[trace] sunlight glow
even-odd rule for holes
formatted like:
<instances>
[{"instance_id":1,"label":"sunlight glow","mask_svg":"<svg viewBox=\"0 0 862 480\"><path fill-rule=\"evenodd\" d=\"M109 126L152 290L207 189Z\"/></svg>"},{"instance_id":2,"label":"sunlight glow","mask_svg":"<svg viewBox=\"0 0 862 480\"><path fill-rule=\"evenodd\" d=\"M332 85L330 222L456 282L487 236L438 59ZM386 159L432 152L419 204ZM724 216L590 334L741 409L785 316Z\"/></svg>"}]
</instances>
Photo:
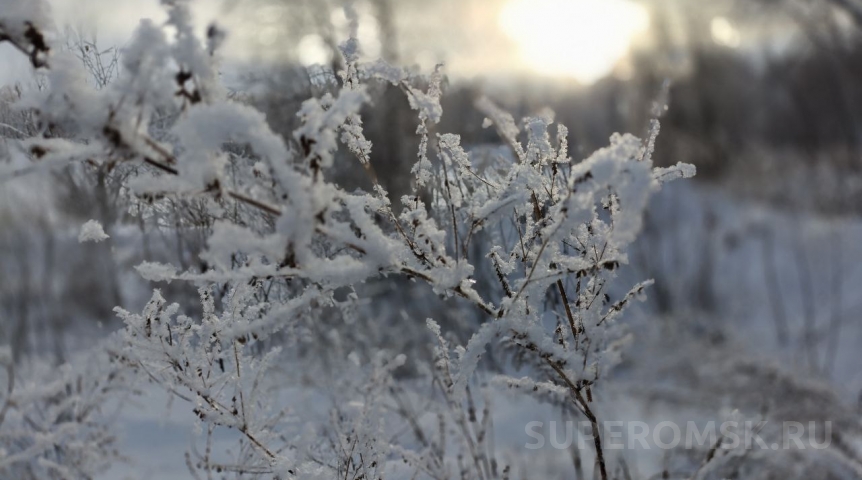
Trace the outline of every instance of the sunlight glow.
<instances>
[{"instance_id":1,"label":"sunlight glow","mask_svg":"<svg viewBox=\"0 0 862 480\"><path fill-rule=\"evenodd\" d=\"M739 47L741 40L739 32L734 27L725 17L717 17L711 20L711 34L714 41L718 44L733 48Z\"/></svg>"},{"instance_id":2,"label":"sunlight glow","mask_svg":"<svg viewBox=\"0 0 862 480\"><path fill-rule=\"evenodd\" d=\"M502 10L499 20L502 30L516 43L523 61L530 68L539 73L559 77L572 77L584 84L591 84L611 72L616 64L626 56L634 39L649 28L649 15L644 7L627 0L510 0Z\"/></svg>"},{"instance_id":3,"label":"sunlight glow","mask_svg":"<svg viewBox=\"0 0 862 480\"><path fill-rule=\"evenodd\" d=\"M322 65L328 64L330 60L330 52L321 36L314 34L303 36L297 46L298 54L298 58L301 64L308 66L317 64Z\"/></svg>"}]
</instances>

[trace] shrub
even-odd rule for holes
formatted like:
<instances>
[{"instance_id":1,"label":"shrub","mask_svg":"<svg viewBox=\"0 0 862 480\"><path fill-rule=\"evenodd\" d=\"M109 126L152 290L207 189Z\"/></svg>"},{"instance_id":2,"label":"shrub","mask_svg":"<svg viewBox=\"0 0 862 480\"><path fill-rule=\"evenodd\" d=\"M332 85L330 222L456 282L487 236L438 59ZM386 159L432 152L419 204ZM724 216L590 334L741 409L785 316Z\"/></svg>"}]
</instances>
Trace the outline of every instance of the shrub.
<instances>
[{"instance_id":1,"label":"shrub","mask_svg":"<svg viewBox=\"0 0 862 480\"><path fill-rule=\"evenodd\" d=\"M441 117L442 69L422 77L381 61L361 63L356 35L356 17L348 7L354 34L341 45L344 66L337 91L306 100L297 114L301 124L289 139L273 134L261 112L226 97L217 72L218 47L225 34L213 24L202 41L194 36L187 1L163 0L170 18L165 26L143 21L120 59L124 73L99 91L89 87L80 63L50 48L45 20L33 3L13 3L20 8L3 11L0 33L46 73L49 88L28 94L21 106L37 111L41 134L20 141L22 155L49 169L75 162L90 162L102 173L123 179L122 204L137 215L168 216L179 209L187 226L203 230L207 238L200 264L185 267L147 261L136 268L143 277L154 282L191 282L200 287L201 315L184 315L157 290L141 313L115 309L126 325L107 349L113 362L189 404L210 438L216 428L239 432L232 460L223 462L207 450L188 454L189 469L281 478L379 478L405 469L436 478L487 478L509 476L490 443L489 401L477 415L474 375L489 344L492 351L508 352L530 375L521 379L500 375L493 382L534 395L585 416L597 428L593 391L629 340L617 318L651 283L643 281L620 294L612 286L618 268L627 262L626 249L638 233L649 196L668 180L694 175L692 166L653 169L651 158L658 122L645 143L630 135L614 135L608 147L577 163L568 156L566 127L554 124L550 112L518 122L485 97L475 103L506 148L483 156L468 152L457 135L433 133ZM329 425L298 435L293 422L299 420L280 401L278 362L300 360L281 351L304 338L306 326L331 313L350 320L362 283L382 276L425 283L436 293L484 316L480 328L464 346L453 348L435 320L406 319L430 327L435 343L433 368L415 374L432 380L439 402L428 407L440 421L436 430L400 402L410 397L414 382L395 380L394 371L407 360L397 345L349 352L334 331L312 349L341 363L334 370L333 407ZM366 84L381 81L402 90L416 114L419 143L410 194L392 200L376 178L372 143L365 139L360 109L370 100ZM347 192L329 180L342 145L358 160L374 186L371 192ZM410 426L416 441L399 444L387 438L390 408ZM594 437L600 478L608 478L600 435ZM447 453L449 424L464 454ZM37 463L49 458L41 451L31 452Z\"/></svg>"}]
</instances>

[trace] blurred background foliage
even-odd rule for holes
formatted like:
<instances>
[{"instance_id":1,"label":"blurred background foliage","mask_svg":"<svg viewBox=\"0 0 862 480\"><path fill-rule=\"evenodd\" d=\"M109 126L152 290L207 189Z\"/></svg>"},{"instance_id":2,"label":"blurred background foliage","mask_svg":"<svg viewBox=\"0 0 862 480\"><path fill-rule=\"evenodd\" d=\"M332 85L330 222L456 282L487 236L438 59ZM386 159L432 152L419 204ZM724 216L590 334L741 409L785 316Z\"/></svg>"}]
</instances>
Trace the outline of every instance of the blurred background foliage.
<instances>
[{"instance_id":1,"label":"blurred background foliage","mask_svg":"<svg viewBox=\"0 0 862 480\"><path fill-rule=\"evenodd\" d=\"M859 49L862 8L852 0L774 0L732 1L660 0L606 3L627 6L605 12L586 0L525 2L524 11L536 10L523 24L505 24L506 7L519 1L369 0L358 3L360 36L365 54L426 71L443 62L450 80L440 132L459 132L467 143L476 145L493 141L493 134L480 128L481 119L472 104L477 95L488 91L519 118L549 106L571 131L570 142L582 156L605 144L611 133L621 131L643 134L658 102L668 105L656 158L669 164L684 160L698 165L700 182L720 182L725 187L777 205L841 214L854 211L860 196L859 166L862 138L859 79L862 67ZM256 0L221 3L221 8L255 27L238 29L237 48L250 65L271 64L271 68L253 68L247 79L260 84L254 100L265 108L274 127L287 133L296 124L293 113L315 80L300 66L324 65L312 74L324 78L339 69L336 45L349 28L337 1ZM392 177L386 186L397 193L414 148L402 139L411 137L413 127L401 95L384 88L377 100L386 106L373 112L382 118L367 118L380 167ZM554 20L550 16L571 14L572 29L594 22L596 30L573 36L563 31L540 36L547 53L538 65L523 55L531 53L522 40L545 29L560 30L570 19ZM626 14L648 15L647 26L627 31ZM595 71L596 55L611 56L606 71ZM604 47L611 42L622 42L627 48L621 53ZM666 96L662 92L665 81L670 85ZM592 57L578 52L596 50ZM405 135L387 135L394 129ZM522 36L511 29L527 30Z\"/></svg>"}]
</instances>

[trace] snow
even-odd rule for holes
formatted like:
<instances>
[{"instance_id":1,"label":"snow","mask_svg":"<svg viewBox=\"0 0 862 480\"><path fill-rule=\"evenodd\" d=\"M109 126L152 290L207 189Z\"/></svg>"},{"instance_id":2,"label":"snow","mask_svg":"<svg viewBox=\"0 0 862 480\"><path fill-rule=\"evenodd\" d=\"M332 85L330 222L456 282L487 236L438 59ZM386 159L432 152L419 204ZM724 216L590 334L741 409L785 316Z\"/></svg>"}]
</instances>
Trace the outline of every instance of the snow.
<instances>
[{"instance_id":1,"label":"snow","mask_svg":"<svg viewBox=\"0 0 862 480\"><path fill-rule=\"evenodd\" d=\"M170 265L154 262L143 262L135 267L135 269L144 279L155 282L165 282L170 283L170 281L176 278L177 272L176 267Z\"/></svg>"},{"instance_id":2,"label":"snow","mask_svg":"<svg viewBox=\"0 0 862 480\"><path fill-rule=\"evenodd\" d=\"M21 45L27 45L29 42L26 33L28 29L28 24L35 26L38 30L45 32L52 30L53 22L49 14L50 9L46 2L42 0L33 0L24 2L16 0L0 0L0 12L2 12L2 18L0 18L0 33L9 36L17 43Z\"/></svg>"},{"instance_id":3,"label":"snow","mask_svg":"<svg viewBox=\"0 0 862 480\"><path fill-rule=\"evenodd\" d=\"M101 224L95 220L90 220L82 225L78 238L79 243L90 242L98 243L110 237L105 233Z\"/></svg>"}]
</instances>

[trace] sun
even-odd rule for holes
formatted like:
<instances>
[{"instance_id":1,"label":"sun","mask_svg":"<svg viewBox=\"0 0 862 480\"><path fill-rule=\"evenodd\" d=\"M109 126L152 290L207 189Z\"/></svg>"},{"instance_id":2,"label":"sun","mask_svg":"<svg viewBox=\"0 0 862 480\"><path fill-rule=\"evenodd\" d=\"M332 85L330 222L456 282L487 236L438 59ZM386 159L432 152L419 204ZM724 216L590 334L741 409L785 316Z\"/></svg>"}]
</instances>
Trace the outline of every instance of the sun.
<instances>
[{"instance_id":1,"label":"sun","mask_svg":"<svg viewBox=\"0 0 862 480\"><path fill-rule=\"evenodd\" d=\"M617 62L626 56L636 36L649 28L649 14L643 6L627 0L510 0L501 11L499 19L500 27L515 43L526 66L538 73L558 77L571 77L585 84L590 84L610 73Z\"/></svg>"}]
</instances>

